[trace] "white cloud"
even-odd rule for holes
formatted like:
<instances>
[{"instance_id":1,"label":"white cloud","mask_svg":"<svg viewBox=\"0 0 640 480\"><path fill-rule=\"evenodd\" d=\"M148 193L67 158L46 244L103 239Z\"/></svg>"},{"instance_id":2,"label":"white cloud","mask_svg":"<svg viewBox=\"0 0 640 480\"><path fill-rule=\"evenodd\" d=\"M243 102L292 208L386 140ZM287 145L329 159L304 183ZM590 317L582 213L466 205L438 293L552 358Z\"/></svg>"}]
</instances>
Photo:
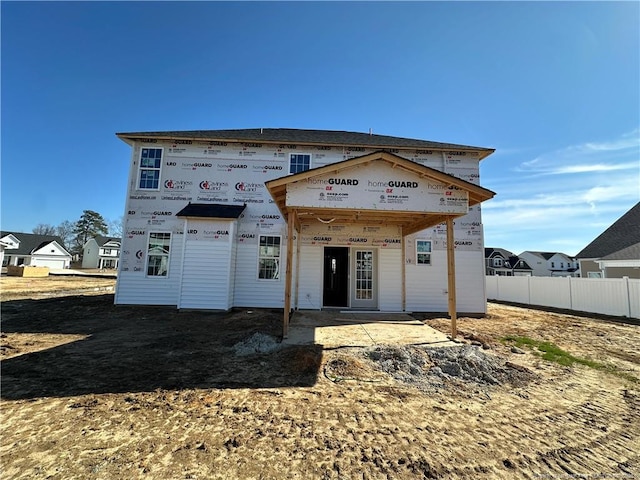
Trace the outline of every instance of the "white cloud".
<instances>
[{"instance_id":1,"label":"white cloud","mask_svg":"<svg viewBox=\"0 0 640 480\"><path fill-rule=\"evenodd\" d=\"M535 175L556 175L614 171L619 170L638 170L640 166L640 129L636 129L611 141L601 142L587 142L583 144L570 146L550 152L544 153L533 159L521 163L515 170L520 173Z\"/></svg>"},{"instance_id":2,"label":"white cloud","mask_svg":"<svg viewBox=\"0 0 640 480\"><path fill-rule=\"evenodd\" d=\"M482 205L486 244L495 247L502 247L515 252L526 250L558 250L573 255L583 248L637 202L640 198L640 130L635 130L610 141L588 142L545 153L531 160L523 162L509 172L501 171L499 177L484 179L483 184L497 193L496 197Z\"/></svg>"},{"instance_id":3,"label":"white cloud","mask_svg":"<svg viewBox=\"0 0 640 480\"><path fill-rule=\"evenodd\" d=\"M586 164L580 165L572 165L563 167L559 167L554 171L548 173L557 174L584 173L613 171L622 170L636 170L640 167L638 162L627 162L629 163L613 164L594 164L590 165Z\"/></svg>"}]
</instances>

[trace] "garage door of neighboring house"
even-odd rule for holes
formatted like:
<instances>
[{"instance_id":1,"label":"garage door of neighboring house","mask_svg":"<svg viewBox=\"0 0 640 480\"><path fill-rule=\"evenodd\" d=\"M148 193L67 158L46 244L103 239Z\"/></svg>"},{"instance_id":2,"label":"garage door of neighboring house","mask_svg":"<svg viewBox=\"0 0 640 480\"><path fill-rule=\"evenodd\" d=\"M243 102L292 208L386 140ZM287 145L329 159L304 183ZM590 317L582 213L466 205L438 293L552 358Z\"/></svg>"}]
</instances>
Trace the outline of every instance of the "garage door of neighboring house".
<instances>
[{"instance_id":1,"label":"garage door of neighboring house","mask_svg":"<svg viewBox=\"0 0 640 480\"><path fill-rule=\"evenodd\" d=\"M36 266L48 267L51 269L65 269L65 259L52 259L32 258L31 265Z\"/></svg>"}]
</instances>

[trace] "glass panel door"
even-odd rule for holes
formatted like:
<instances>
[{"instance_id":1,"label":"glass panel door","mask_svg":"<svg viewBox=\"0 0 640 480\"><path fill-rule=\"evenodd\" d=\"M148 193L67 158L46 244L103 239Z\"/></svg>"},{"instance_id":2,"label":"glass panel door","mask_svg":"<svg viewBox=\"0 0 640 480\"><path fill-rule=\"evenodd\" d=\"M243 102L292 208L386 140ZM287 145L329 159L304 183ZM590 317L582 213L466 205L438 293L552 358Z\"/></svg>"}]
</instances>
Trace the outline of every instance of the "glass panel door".
<instances>
[{"instance_id":1,"label":"glass panel door","mask_svg":"<svg viewBox=\"0 0 640 480\"><path fill-rule=\"evenodd\" d=\"M352 276L353 280L353 290L351 306L355 308L375 309L377 306L376 250L360 250L358 249L353 251L353 272Z\"/></svg>"}]
</instances>

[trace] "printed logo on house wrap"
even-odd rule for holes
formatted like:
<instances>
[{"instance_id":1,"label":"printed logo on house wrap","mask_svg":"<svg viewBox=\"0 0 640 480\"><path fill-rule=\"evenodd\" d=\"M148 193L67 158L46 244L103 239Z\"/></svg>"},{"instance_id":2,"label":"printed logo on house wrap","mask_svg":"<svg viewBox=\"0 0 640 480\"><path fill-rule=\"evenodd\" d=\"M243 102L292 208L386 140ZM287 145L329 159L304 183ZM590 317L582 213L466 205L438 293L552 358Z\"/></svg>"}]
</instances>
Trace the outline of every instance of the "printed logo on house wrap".
<instances>
[{"instance_id":1,"label":"printed logo on house wrap","mask_svg":"<svg viewBox=\"0 0 640 480\"><path fill-rule=\"evenodd\" d=\"M185 190L192 186L193 182L189 180L179 180L169 179L164 181L164 187L169 190Z\"/></svg>"},{"instance_id":2,"label":"printed logo on house wrap","mask_svg":"<svg viewBox=\"0 0 640 480\"><path fill-rule=\"evenodd\" d=\"M231 163L223 163L225 164L217 163L216 167L218 171L228 171L228 172L236 170L243 170L248 168L248 164L239 163L235 163L229 162Z\"/></svg>"},{"instance_id":3,"label":"printed logo on house wrap","mask_svg":"<svg viewBox=\"0 0 640 480\"><path fill-rule=\"evenodd\" d=\"M224 187L225 189L229 187L229 182L222 182L210 180L204 180L199 183L199 188L204 191L215 192L222 191Z\"/></svg>"}]
</instances>

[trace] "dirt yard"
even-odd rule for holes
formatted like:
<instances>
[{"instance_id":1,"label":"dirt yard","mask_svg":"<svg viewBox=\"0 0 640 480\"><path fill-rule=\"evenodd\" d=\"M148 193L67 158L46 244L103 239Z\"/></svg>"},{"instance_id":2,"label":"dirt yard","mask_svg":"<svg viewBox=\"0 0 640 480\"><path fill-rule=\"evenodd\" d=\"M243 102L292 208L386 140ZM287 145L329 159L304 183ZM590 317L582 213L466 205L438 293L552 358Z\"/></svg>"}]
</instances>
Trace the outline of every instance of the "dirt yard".
<instances>
[{"instance_id":1,"label":"dirt yard","mask_svg":"<svg viewBox=\"0 0 640 480\"><path fill-rule=\"evenodd\" d=\"M496 367L482 376L457 375L461 363L444 363L431 350L419 345L382 345L373 350L358 348L287 347L260 354L239 354L238 347L258 333L266 338L280 334L281 315L278 311L239 310L228 313L179 312L170 308L113 306L112 280L77 278L26 279L2 277L0 466L3 480L20 478L77 479L258 479L589 478L640 479L640 326L493 304L486 319L459 319L459 335L469 366ZM605 370L582 365L567 367L541 359L534 348L521 347L520 353L502 338L511 335L552 342L575 356L609 365ZM426 323L448 333L448 319L430 319Z\"/></svg>"}]
</instances>

